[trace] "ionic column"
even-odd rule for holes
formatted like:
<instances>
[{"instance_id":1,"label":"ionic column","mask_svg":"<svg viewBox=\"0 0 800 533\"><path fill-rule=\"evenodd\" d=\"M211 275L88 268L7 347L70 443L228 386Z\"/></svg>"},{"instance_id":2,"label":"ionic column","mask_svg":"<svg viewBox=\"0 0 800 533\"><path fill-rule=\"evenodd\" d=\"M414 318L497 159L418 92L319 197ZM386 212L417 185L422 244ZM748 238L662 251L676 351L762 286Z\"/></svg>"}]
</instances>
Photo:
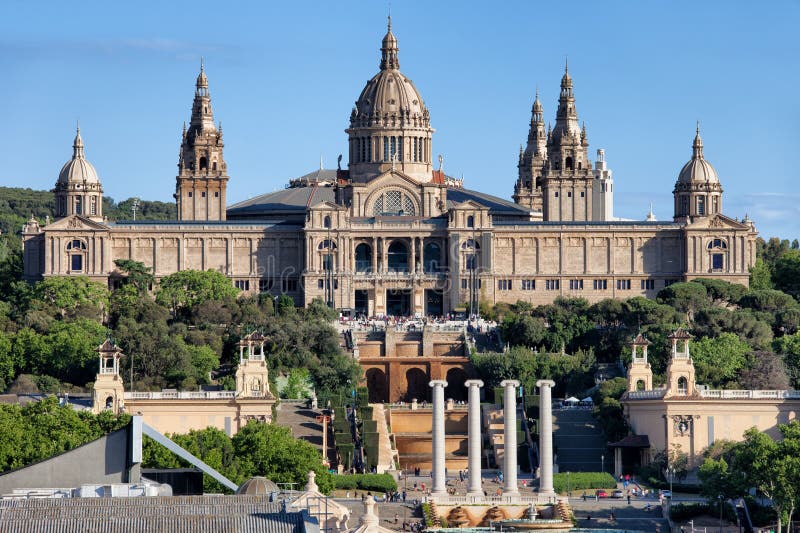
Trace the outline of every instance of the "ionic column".
<instances>
[{"instance_id":1,"label":"ionic column","mask_svg":"<svg viewBox=\"0 0 800 533\"><path fill-rule=\"evenodd\" d=\"M481 483L481 463L482 445L480 411L480 388L484 386L483 380L466 380L465 385L468 389L468 462L469 478L467 496L482 496L483 494Z\"/></svg>"},{"instance_id":2,"label":"ionic column","mask_svg":"<svg viewBox=\"0 0 800 533\"><path fill-rule=\"evenodd\" d=\"M551 389L555 386L555 382L551 380L539 380L536 384L540 389L540 430L539 445L540 465L539 494L554 495L553 480L553 458L552 435L553 428L552 415L552 410Z\"/></svg>"},{"instance_id":3,"label":"ionic column","mask_svg":"<svg viewBox=\"0 0 800 533\"><path fill-rule=\"evenodd\" d=\"M517 442L516 406L516 389L521 383L516 380L503 380L500 385L504 388L504 464L503 472L504 476L504 485L503 492L506 494L514 494L518 493L517 480Z\"/></svg>"},{"instance_id":4,"label":"ionic column","mask_svg":"<svg viewBox=\"0 0 800 533\"><path fill-rule=\"evenodd\" d=\"M445 455L445 422L444 389L447 385L446 380L433 380L428 384L433 388L432 401L432 477L433 479L431 493L433 495L447 495L445 468L446 470Z\"/></svg>"}]
</instances>

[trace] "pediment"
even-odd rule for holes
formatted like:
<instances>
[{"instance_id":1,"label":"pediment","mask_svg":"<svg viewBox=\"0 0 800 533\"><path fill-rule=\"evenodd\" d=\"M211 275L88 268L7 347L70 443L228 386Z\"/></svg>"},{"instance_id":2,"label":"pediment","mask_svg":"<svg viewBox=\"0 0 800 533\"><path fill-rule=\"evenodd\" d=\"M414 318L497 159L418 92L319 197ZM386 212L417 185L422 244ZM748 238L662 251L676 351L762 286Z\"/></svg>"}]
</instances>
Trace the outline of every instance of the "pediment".
<instances>
[{"instance_id":1,"label":"pediment","mask_svg":"<svg viewBox=\"0 0 800 533\"><path fill-rule=\"evenodd\" d=\"M55 221L45 227L45 231L59 231L63 230L68 231L108 231L109 227L105 224L99 223L79 215L71 215Z\"/></svg>"},{"instance_id":2,"label":"pediment","mask_svg":"<svg viewBox=\"0 0 800 533\"><path fill-rule=\"evenodd\" d=\"M453 210L483 210L488 211L488 207L474 200L467 200L458 204L457 204L452 207Z\"/></svg>"},{"instance_id":3,"label":"pediment","mask_svg":"<svg viewBox=\"0 0 800 533\"><path fill-rule=\"evenodd\" d=\"M312 205L308 210L326 211L337 210L346 210L346 208L333 202L327 201L321 201Z\"/></svg>"},{"instance_id":4,"label":"pediment","mask_svg":"<svg viewBox=\"0 0 800 533\"><path fill-rule=\"evenodd\" d=\"M368 182L367 187L371 189L381 188L392 185L400 186L405 188L412 187L416 189L421 185L418 181L404 173L396 169L391 169L374 178Z\"/></svg>"},{"instance_id":5,"label":"pediment","mask_svg":"<svg viewBox=\"0 0 800 533\"><path fill-rule=\"evenodd\" d=\"M717 214L716 216L710 217L695 218L691 223L686 225L686 230L716 229L723 230L728 230L745 231L750 229L749 224L741 222L721 214Z\"/></svg>"}]
</instances>

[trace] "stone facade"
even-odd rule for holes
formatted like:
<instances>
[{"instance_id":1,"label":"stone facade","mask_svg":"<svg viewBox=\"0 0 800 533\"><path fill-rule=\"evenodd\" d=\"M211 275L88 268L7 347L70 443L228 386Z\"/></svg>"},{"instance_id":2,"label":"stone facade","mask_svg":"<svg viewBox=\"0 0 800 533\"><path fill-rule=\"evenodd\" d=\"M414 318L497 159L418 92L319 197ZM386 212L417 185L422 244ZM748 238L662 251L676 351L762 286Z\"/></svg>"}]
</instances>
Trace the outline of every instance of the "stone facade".
<instances>
[{"instance_id":1,"label":"stone facade","mask_svg":"<svg viewBox=\"0 0 800 533\"><path fill-rule=\"evenodd\" d=\"M571 74L564 72L555 126L545 133L542 103L536 95L527 146L521 153L513 202L468 189L432 165L430 114L414 84L399 71L398 42L390 28L382 42L380 72L368 82L351 113L349 128L349 169L322 170L290 181L290 187L224 208L228 177L220 127L215 127L205 70L198 76L189 128L183 134L176 187L179 221L106 222L101 213L75 209L103 191L86 166L82 139L76 138L73 158L55 188L65 207L51 224L30 220L23 232L26 279L81 274L111 285L120 274L113 264L115 259L135 259L153 268L157 278L184 269L219 270L244 291L291 295L300 306L318 297L343 310L370 315L440 315L463 309L465 301L550 303L558 296L581 296L592 302L606 298L651 297L670 283L701 277L714 277L746 285L755 259L755 225L746 218L741 221L722 214L722 186L704 155L698 127L691 160L681 169L675 188L675 215L672 221L628 221L613 218L613 180L602 150L594 164L589 160L587 127L579 125ZM75 200L89 188L87 199Z\"/></svg>"}]
</instances>

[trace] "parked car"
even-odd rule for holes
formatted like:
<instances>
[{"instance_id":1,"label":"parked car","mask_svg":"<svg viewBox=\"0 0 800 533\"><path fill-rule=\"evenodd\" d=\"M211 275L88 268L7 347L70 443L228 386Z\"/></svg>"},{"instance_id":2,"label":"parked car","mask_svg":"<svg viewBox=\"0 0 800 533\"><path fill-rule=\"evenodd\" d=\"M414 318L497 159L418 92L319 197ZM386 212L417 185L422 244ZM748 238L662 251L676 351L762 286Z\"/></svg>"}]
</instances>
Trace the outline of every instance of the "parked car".
<instances>
[{"instance_id":1,"label":"parked car","mask_svg":"<svg viewBox=\"0 0 800 533\"><path fill-rule=\"evenodd\" d=\"M624 497L624 494L622 490L616 489L618 490L614 490L611 495L612 498L621 499Z\"/></svg>"},{"instance_id":2,"label":"parked car","mask_svg":"<svg viewBox=\"0 0 800 533\"><path fill-rule=\"evenodd\" d=\"M660 496L664 498L672 498L672 494L670 490L661 490L660 492Z\"/></svg>"},{"instance_id":3,"label":"parked car","mask_svg":"<svg viewBox=\"0 0 800 533\"><path fill-rule=\"evenodd\" d=\"M600 489L602 490L596 490L596 497L601 498L608 498L608 492L605 490Z\"/></svg>"}]
</instances>

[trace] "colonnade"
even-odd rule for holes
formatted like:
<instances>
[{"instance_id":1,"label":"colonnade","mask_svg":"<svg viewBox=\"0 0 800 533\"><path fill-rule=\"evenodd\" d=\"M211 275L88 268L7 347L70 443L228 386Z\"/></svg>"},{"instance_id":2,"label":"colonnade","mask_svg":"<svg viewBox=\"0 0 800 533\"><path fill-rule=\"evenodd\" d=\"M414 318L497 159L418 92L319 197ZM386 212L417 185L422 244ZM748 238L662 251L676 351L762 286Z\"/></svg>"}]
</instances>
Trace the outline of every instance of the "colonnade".
<instances>
[{"instance_id":1,"label":"colonnade","mask_svg":"<svg viewBox=\"0 0 800 533\"><path fill-rule=\"evenodd\" d=\"M481 458L483 445L481 431L480 390L484 385L483 381L475 379L464 382L468 392L468 473L467 496L474 497L483 497L484 493L481 484ZM447 495L446 479L445 416L444 388L448 385L446 380L434 380L429 383L432 390L432 481L431 496L440 497ZM521 384L516 380L505 380L500 384L504 389L504 450L503 473L504 479L503 494L514 497L520 495L517 480L517 407L516 403L517 389ZM553 481L553 463L551 390L555 383L550 380L539 380L536 384L540 389L540 423L539 448L540 464L539 495L554 496Z\"/></svg>"}]
</instances>

